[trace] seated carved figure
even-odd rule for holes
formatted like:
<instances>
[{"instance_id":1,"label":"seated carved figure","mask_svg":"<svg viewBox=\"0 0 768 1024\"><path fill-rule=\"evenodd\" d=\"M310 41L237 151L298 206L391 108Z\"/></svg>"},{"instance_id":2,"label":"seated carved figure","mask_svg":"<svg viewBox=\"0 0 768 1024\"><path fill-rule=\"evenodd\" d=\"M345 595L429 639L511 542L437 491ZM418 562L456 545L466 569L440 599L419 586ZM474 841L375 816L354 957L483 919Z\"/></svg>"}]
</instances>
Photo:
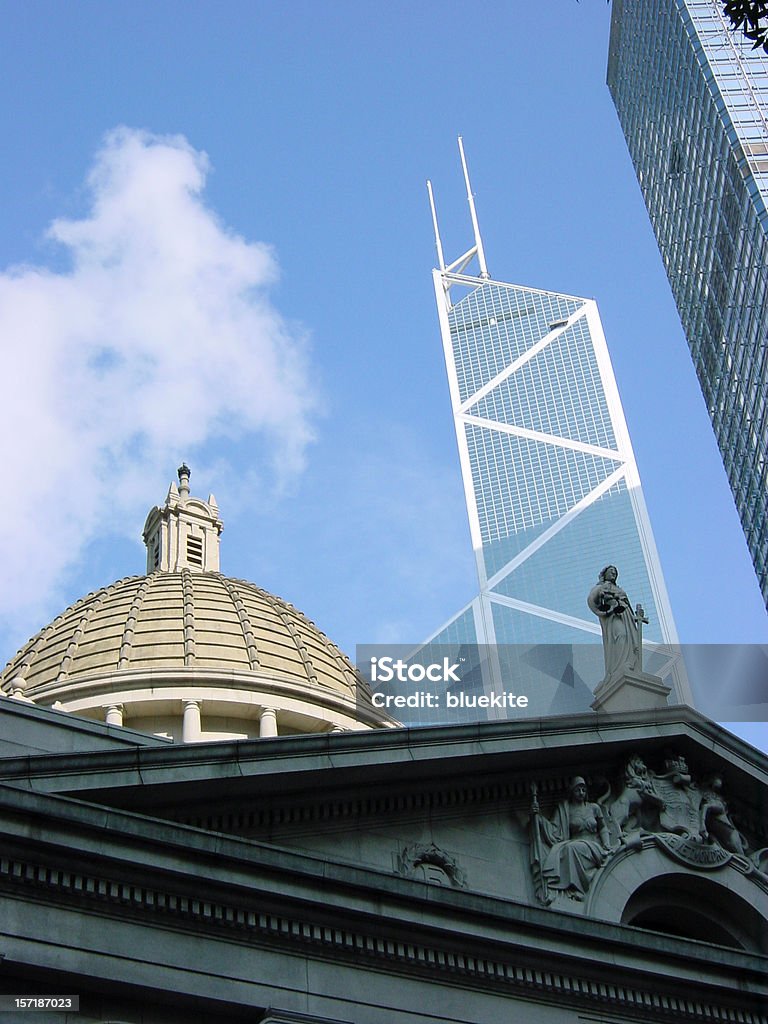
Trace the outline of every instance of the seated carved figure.
<instances>
[{"instance_id":1,"label":"seated carved figure","mask_svg":"<svg viewBox=\"0 0 768 1024\"><path fill-rule=\"evenodd\" d=\"M544 897L550 901L556 891L561 891L573 899L584 899L594 873L604 862L609 853L610 840L601 808L598 804L588 802L586 784L584 778L576 777L571 782L569 798L559 804L551 821L538 814L538 805L534 803L532 823L533 859L538 868Z\"/></svg>"}]
</instances>

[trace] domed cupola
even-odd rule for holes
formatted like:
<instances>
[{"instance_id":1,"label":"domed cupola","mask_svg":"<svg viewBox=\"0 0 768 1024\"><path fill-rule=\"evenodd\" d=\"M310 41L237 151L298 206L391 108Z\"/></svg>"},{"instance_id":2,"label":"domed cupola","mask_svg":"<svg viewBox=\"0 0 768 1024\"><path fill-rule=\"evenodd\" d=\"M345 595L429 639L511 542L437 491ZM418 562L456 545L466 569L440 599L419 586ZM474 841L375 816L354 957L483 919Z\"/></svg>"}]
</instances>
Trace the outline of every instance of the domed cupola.
<instances>
[{"instance_id":1,"label":"domed cupola","mask_svg":"<svg viewBox=\"0 0 768 1024\"><path fill-rule=\"evenodd\" d=\"M219 542L223 526L212 494L206 502L189 495L189 468L183 464L162 506L151 509L143 529L147 552L147 575L124 578L79 600L31 639L8 664L0 677L5 695L185 742L385 727L396 723L373 707L368 686L346 657L316 626L290 604L248 582L224 576L219 571Z\"/></svg>"}]
</instances>

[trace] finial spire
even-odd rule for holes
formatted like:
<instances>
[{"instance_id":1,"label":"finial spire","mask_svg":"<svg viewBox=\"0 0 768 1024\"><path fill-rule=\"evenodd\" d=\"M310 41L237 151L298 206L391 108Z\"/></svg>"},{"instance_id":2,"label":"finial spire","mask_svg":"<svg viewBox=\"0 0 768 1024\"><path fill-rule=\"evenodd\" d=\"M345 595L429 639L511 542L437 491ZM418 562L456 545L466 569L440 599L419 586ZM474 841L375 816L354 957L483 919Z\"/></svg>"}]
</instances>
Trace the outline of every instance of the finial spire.
<instances>
[{"instance_id":1,"label":"finial spire","mask_svg":"<svg viewBox=\"0 0 768 1024\"><path fill-rule=\"evenodd\" d=\"M476 247L476 251L479 265L481 278L490 278L485 258L474 201L474 196L471 188L467 164L464 151L462 136L458 136L458 142L470 210Z\"/></svg>"},{"instance_id":2,"label":"finial spire","mask_svg":"<svg viewBox=\"0 0 768 1024\"><path fill-rule=\"evenodd\" d=\"M189 483L191 471L184 461L177 471L179 480L179 494L182 500L188 498L190 491Z\"/></svg>"}]
</instances>

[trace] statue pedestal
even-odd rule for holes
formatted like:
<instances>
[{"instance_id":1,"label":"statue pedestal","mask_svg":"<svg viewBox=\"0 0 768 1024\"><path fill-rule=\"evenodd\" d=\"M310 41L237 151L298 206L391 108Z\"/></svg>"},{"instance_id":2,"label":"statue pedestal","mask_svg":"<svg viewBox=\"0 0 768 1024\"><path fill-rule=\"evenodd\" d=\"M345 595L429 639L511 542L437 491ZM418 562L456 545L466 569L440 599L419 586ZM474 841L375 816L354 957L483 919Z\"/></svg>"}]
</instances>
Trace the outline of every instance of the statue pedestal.
<instances>
[{"instance_id":1,"label":"statue pedestal","mask_svg":"<svg viewBox=\"0 0 768 1024\"><path fill-rule=\"evenodd\" d=\"M667 698L672 689L664 683L661 678L641 671L632 670L607 680L603 680L596 688L591 708L598 713L615 713L634 710L648 710L667 706Z\"/></svg>"}]
</instances>

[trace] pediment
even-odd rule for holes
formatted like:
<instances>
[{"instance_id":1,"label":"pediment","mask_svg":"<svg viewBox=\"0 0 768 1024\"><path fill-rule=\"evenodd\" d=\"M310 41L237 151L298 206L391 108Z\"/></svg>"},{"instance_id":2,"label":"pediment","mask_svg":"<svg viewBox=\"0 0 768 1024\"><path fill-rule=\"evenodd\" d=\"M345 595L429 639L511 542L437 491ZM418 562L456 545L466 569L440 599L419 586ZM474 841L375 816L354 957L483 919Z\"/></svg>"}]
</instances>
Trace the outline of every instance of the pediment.
<instances>
[{"instance_id":1,"label":"pediment","mask_svg":"<svg viewBox=\"0 0 768 1024\"><path fill-rule=\"evenodd\" d=\"M689 709L671 708L649 714L629 713L610 717L586 715L565 719L283 738L264 741L150 747L0 761L3 781L194 828L207 835L227 835L246 841L429 886L458 890L620 923L635 886L669 875L705 879L715 899L723 886L739 892L744 902L765 905L768 885L765 825L766 761L758 752ZM588 803L599 807L611 847L604 855L573 846L563 831L569 791L575 775L584 778ZM725 780L713 788L713 777Z\"/></svg>"}]
</instances>

